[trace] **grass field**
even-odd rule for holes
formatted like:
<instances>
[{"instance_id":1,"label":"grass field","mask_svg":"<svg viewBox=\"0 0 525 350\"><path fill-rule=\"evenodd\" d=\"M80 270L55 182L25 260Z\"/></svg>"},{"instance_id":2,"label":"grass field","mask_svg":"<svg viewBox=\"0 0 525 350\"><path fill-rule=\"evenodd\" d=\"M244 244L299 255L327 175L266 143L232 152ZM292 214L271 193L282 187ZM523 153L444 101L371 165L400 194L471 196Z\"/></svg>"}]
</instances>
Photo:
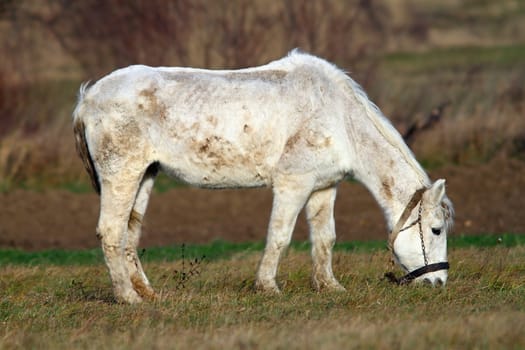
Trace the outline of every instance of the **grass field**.
<instances>
[{"instance_id":1,"label":"grass field","mask_svg":"<svg viewBox=\"0 0 525 350\"><path fill-rule=\"evenodd\" d=\"M503 236L453 237L450 241L449 260L452 266L446 288L440 289L412 286L402 288L391 284L381 277L392 268L383 242L339 244L334 257L334 272L348 291L343 293L316 293L310 287L310 261L307 244L296 243L283 259L278 278L283 290L282 296L273 296L256 293L251 289L262 243L233 244L219 242L206 246L152 248L142 252L146 270L154 286L161 294L160 300L136 306L121 305L114 303L108 275L99 251L26 253L4 250L0 252L0 348L204 348L219 349L274 348L329 349L352 348L525 348L525 262L525 236L508 234Z\"/></svg>"}]
</instances>

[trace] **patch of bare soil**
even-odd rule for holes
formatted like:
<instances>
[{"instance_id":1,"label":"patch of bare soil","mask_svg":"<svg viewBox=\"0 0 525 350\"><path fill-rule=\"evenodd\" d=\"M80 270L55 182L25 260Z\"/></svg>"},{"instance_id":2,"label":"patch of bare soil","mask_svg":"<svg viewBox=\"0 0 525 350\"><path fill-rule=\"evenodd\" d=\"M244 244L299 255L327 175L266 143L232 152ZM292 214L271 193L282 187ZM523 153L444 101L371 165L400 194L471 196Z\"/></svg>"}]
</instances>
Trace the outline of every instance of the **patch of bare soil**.
<instances>
[{"instance_id":1,"label":"patch of bare soil","mask_svg":"<svg viewBox=\"0 0 525 350\"><path fill-rule=\"evenodd\" d=\"M178 188L162 194L153 194L145 220L144 234L141 245L145 247L186 243L205 243L220 239L234 242L264 240L271 207L271 191L267 189L235 190L207 190L191 188ZM63 191L34 192L17 190L9 193L0 194L0 247L7 247L34 250L54 248L91 248L99 246L95 231L99 207L97 194L75 194ZM473 166L451 166L431 172L431 179L447 178L447 191L456 208L456 221L454 234L502 233L506 232L525 233L525 162L499 159L488 164ZM335 214L338 241L387 239L384 216L373 198L361 184L344 182L339 188ZM307 224L302 213L293 236L295 240L305 240L308 236Z\"/></svg>"}]
</instances>

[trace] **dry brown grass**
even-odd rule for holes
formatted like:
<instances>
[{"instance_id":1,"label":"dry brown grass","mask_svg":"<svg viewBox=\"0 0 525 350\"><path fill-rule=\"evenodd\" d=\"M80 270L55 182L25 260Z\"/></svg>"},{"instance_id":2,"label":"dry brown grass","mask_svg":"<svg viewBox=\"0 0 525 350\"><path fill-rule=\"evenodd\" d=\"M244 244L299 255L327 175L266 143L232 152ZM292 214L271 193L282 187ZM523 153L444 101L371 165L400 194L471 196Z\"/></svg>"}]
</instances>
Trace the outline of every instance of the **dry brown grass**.
<instances>
[{"instance_id":1,"label":"dry brown grass","mask_svg":"<svg viewBox=\"0 0 525 350\"><path fill-rule=\"evenodd\" d=\"M372 89L371 94L377 97L377 101L387 115L391 116L396 126L402 131L412 122L424 119L433 109L442 104L446 104L440 124L420 134L411 145L417 156L427 164L440 165L453 162L458 164L484 162L498 156L525 158L525 107L525 90L521 83L525 77L525 71L520 63L525 52L524 46L487 49L465 49L462 55L461 50L449 53L439 51L418 55L411 55L386 61L381 68L380 75L384 84L377 83ZM433 55L442 57L434 60Z\"/></svg>"},{"instance_id":2,"label":"dry brown grass","mask_svg":"<svg viewBox=\"0 0 525 350\"><path fill-rule=\"evenodd\" d=\"M421 287L396 287L380 278L387 268L387 252L363 253L336 253L334 270L348 291L344 293L315 293L309 284L310 260L307 253L292 251L284 258L279 277L284 292L281 296L256 295L251 288L258 254L241 254L231 259L205 263L199 275L193 276L183 288L178 288L173 272L181 263L149 263L145 268L162 295L160 301L134 306L114 304L106 271L103 265L87 267L3 267L0 273L0 347L5 348L137 348L203 348L207 349L282 348L304 349L377 348L520 348L525 346L525 337L522 331L525 324L525 289L522 258L525 251L523 246L513 247L453 249L450 253L451 275L446 290Z\"/></svg>"},{"instance_id":3,"label":"dry brown grass","mask_svg":"<svg viewBox=\"0 0 525 350\"><path fill-rule=\"evenodd\" d=\"M59 81L35 84L27 88L20 88L16 100L13 100L14 106L10 105L10 100L4 100L0 110L1 117L6 123L10 121L11 127L0 128L0 190L4 190L22 185L36 188L74 182L81 178L84 182L84 176L82 168L78 163L70 121L77 88L77 83Z\"/></svg>"}]
</instances>

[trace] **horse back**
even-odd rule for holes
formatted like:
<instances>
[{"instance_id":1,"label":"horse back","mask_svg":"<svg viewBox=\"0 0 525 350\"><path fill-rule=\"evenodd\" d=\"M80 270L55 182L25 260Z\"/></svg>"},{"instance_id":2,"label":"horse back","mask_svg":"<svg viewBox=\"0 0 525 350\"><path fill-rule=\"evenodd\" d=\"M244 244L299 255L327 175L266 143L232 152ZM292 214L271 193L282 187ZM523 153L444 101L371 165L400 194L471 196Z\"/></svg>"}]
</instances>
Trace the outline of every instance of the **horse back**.
<instances>
[{"instance_id":1,"label":"horse back","mask_svg":"<svg viewBox=\"0 0 525 350\"><path fill-rule=\"evenodd\" d=\"M91 97L91 101L98 101L96 108L99 112L99 125L104 125L102 133L124 134L126 139L134 139L133 143L149 150L144 156L151 162L159 162L163 169L190 183L207 187L237 187L269 185L276 172L311 172L326 165L337 163L341 128L334 106L334 89L326 79L315 70L256 69L235 71L215 71L169 68L154 68L143 66L132 66L109 75L94 86Z\"/></svg>"}]
</instances>

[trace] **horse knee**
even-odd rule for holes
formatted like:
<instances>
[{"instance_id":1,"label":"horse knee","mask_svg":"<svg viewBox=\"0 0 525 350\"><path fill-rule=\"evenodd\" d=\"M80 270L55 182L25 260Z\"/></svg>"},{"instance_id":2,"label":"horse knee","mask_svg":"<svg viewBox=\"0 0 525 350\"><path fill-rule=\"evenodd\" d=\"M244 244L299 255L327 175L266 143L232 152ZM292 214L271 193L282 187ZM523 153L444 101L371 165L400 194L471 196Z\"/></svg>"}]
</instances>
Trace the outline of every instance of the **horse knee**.
<instances>
[{"instance_id":1,"label":"horse knee","mask_svg":"<svg viewBox=\"0 0 525 350\"><path fill-rule=\"evenodd\" d=\"M336 239L336 237L335 232L328 232L322 235L321 236L325 246L331 248L335 245Z\"/></svg>"},{"instance_id":2,"label":"horse knee","mask_svg":"<svg viewBox=\"0 0 525 350\"><path fill-rule=\"evenodd\" d=\"M97 236L102 243L103 249L112 250L122 250L123 248L124 237L122 233L116 228L111 225L102 223L97 226L96 232Z\"/></svg>"},{"instance_id":3,"label":"horse knee","mask_svg":"<svg viewBox=\"0 0 525 350\"><path fill-rule=\"evenodd\" d=\"M323 232L318 232L317 234L313 233L311 237L314 248L329 249L330 249L334 246L336 241L336 237L335 232L329 231L325 231Z\"/></svg>"},{"instance_id":4,"label":"horse knee","mask_svg":"<svg viewBox=\"0 0 525 350\"><path fill-rule=\"evenodd\" d=\"M276 249L280 251L288 247L291 242L291 235L285 236L280 236L280 235L276 237L273 237L271 247Z\"/></svg>"}]
</instances>

